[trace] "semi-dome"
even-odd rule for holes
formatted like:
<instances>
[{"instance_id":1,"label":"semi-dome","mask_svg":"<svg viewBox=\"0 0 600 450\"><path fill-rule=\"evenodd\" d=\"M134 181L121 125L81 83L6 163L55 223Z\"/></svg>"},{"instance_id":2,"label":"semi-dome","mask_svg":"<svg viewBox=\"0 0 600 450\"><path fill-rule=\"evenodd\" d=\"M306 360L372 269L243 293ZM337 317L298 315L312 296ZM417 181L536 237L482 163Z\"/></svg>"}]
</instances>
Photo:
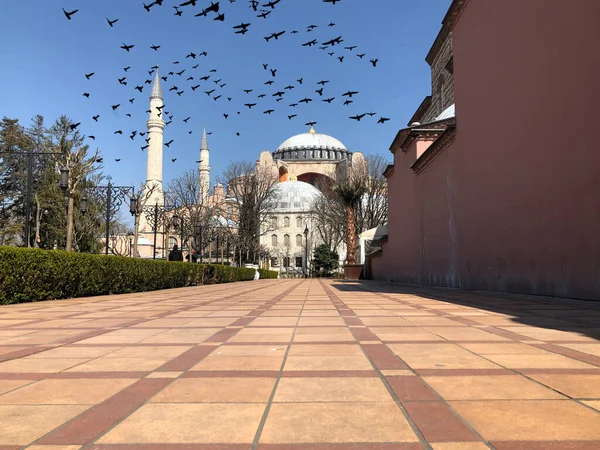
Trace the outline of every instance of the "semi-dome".
<instances>
[{"instance_id":1,"label":"semi-dome","mask_svg":"<svg viewBox=\"0 0 600 450\"><path fill-rule=\"evenodd\" d=\"M311 127L310 131L291 137L281 144L273 156L275 160L340 160L351 159L352 153L337 139L331 136L317 132Z\"/></svg>"},{"instance_id":2,"label":"semi-dome","mask_svg":"<svg viewBox=\"0 0 600 450\"><path fill-rule=\"evenodd\" d=\"M274 192L273 199L274 204L273 206L274 212L291 212L295 211L302 212L310 211L315 200L321 196L321 192L315 187L308 183L300 181L286 181L278 184L273 188Z\"/></svg>"}]
</instances>

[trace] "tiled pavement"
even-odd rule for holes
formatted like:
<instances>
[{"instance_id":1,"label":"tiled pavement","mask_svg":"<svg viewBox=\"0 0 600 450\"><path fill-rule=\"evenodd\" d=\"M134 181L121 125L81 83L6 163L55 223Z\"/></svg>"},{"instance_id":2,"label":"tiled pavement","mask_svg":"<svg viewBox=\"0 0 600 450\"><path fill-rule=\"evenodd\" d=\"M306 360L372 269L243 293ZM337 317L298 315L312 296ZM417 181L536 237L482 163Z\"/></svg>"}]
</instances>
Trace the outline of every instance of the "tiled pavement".
<instances>
[{"instance_id":1,"label":"tiled pavement","mask_svg":"<svg viewBox=\"0 0 600 450\"><path fill-rule=\"evenodd\" d=\"M384 284L365 284L312 280L268 280L148 293L0 306L0 450L32 449L161 450L344 450L484 450L577 450L600 449L600 303L556 301L515 296L414 289Z\"/></svg>"}]
</instances>

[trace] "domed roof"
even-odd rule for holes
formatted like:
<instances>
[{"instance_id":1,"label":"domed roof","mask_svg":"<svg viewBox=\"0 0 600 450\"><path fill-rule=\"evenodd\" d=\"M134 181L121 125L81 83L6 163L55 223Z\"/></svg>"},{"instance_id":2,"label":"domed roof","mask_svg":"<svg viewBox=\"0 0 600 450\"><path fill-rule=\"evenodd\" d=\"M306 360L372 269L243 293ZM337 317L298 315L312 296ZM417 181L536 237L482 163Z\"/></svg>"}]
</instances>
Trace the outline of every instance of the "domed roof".
<instances>
[{"instance_id":1,"label":"domed roof","mask_svg":"<svg viewBox=\"0 0 600 450\"><path fill-rule=\"evenodd\" d=\"M272 189L274 190L273 201L277 203L274 206L274 212L305 212L310 211L315 200L321 196L321 192L315 187L308 183L299 181L286 181L278 184Z\"/></svg>"},{"instance_id":2,"label":"domed roof","mask_svg":"<svg viewBox=\"0 0 600 450\"><path fill-rule=\"evenodd\" d=\"M331 136L316 132L312 126L309 132L296 135L288 139L282 143L274 154L274 159L287 160L333 160L350 159L351 154L344 145L337 139Z\"/></svg>"}]
</instances>

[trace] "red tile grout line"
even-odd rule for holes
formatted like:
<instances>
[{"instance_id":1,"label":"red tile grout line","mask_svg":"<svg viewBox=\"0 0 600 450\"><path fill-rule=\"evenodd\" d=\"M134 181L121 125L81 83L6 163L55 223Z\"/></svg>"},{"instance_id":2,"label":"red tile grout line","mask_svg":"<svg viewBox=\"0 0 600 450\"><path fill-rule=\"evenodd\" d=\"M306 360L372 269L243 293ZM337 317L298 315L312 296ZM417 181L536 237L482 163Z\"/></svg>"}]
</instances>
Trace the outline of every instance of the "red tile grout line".
<instances>
[{"instance_id":1,"label":"red tile grout line","mask_svg":"<svg viewBox=\"0 0 600 450\"><path fill-rule=\"evenodd\" d=\"M388 391L417 435L420 441L429 449L430 447L428 441L407 410L399 399L385 376L384 376L365 350L364 345L360 341L356 341L363 350L363 352L370 362ZM406 366L406 370L410 371L440 399L439 403L443 404L454 417L471 433L482 443L493 449L487 442L458 412L454 410L442 396L438 394L436 390L431 387L423 378L404 361L398 357L399 360ZM345 304L335 293L332 287L319 280L323 286L328 295L340 303ZM391 351L383 341L382 343L387 349ZM404 303L393 299L396 303Z\"/></svg>"}]
</instances>

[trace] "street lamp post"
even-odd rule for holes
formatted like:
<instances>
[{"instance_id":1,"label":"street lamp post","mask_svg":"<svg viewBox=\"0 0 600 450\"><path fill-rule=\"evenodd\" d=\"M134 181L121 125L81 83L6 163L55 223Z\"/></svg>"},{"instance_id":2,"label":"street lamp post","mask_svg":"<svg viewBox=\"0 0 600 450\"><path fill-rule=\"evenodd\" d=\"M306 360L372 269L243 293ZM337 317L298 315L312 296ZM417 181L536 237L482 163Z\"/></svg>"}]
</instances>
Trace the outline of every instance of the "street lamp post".
<instances>
[{"instance_id":1,"label":"street lamp post","mask_svg":"<svg viewBox=\"0 0 600 450\"><path fill-rule=\"evenodd\" d=\"M309 231L307 225L306 226L304 231L305 241L305 256L304 260L305 266L304 275L305 273L305 278L308 278L308 237Z\"/></svg>"},{"instance_id":2,"label":"street lamp post","mask_svg":"<svg viewBox=\"0 0 600 450\"><path fill-rule=\"evenodd\" d=\"M32 148L24 152L19 151L13 152L0 152L0 155L10 154L13 155L27 155L27 181L25 205L26 212L25 235L26 247L31 247L31 241L30 237L31 227L31 199L33 187L33 166L34 156L49 155L63 155L59 152L44 152L34 153ZM68 188L68 169L62 167L61 172L61 176L58 184L65 193ZM63 170L66 170L66 183L63 184Z\"/></svg>"},{"instance_id":3,"label":"street lamp post","mask_svg":"<svg viewBox=\"0 0 600 450\"><path fill-rule=\"evenodd\" d=\"M109 251L110 225L110 221L112 214L112 208L119 207L127 196L131 200L135 192L135 188L132 186L116 186L111 183L113 177L107 176L108 184L105 186L94 186L89 189L93 191L106 191L107 196L106 201L105 232L105 254L108 255ZM86 197L82 197L80 205L80 212L84 215L87 211L87 205L88 201ZM61 168L61 182L63 174ZM68 177L68 170L67 172L67 179Z\"/></svg>"}]
</instances>

